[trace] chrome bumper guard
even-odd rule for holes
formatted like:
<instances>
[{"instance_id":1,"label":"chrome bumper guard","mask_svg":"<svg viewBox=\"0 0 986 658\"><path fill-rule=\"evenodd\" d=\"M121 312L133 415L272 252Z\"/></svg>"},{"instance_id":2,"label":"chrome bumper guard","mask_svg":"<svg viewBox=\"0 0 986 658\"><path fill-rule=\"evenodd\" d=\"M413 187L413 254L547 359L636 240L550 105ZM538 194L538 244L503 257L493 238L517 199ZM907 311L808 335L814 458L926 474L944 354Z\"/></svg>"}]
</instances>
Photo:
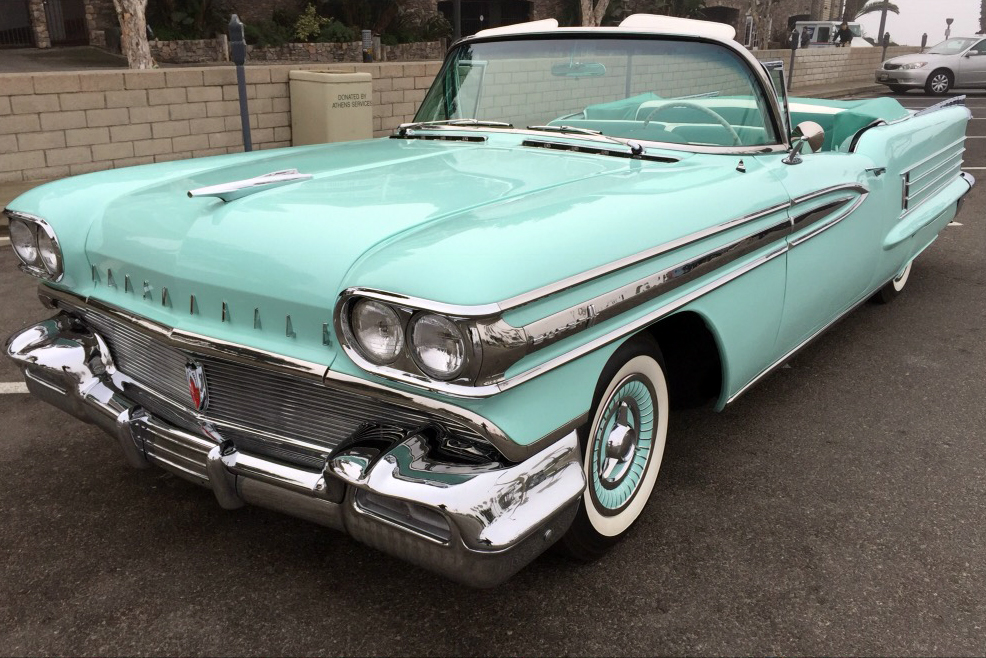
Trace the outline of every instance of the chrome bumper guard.
<instances>
[{"instance_id":1,"label":"chrome bumper guard","mask_svg":"<svg viewBox=\"0 0 986 658\"><path fill-rule=\"evenodd\" d=\"M956 216L958 215L962 208L966 199L966 197L976 184L976 180L974 176L968 172L962 171L959 177L970 187L967 191L961 195L957 201L956 210Z\"/></svg>"},{"instance_id":2,"label":"chrome bumper guard","mask_svg":"<svg viewBox=\"0 0 986 658\"><path fill-rule=\"evenodd\" d=\"M201 435L176 427L142 409L126 393L140 385L116 369L104 339L70 316L62 314L10 336L5 351L22 369L29 390L39 398L108 432L120 445L129 464L141 469L153 464L212 490L222 508L235 509L247 503L279 511L346 532L364 543L459 582L476 587L489 587L503 582L542 553L566 531L574 518L585 483L577 437L574 432L519 464L460 464L434 458L426 435L413 433L380 457L356 448L332 456L321 471L310 471L240 451L204 427Z\"/></svg>"}]
</instances>

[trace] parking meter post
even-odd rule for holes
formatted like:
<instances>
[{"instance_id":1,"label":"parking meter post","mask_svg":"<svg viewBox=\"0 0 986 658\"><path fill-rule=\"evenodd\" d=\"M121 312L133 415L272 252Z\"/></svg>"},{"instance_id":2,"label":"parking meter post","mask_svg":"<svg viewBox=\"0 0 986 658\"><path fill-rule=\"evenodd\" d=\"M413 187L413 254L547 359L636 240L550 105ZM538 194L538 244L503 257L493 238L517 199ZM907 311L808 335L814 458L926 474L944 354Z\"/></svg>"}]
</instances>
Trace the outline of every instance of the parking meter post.
<instances>
[{"instance_id":1,"label":"parking meter post","mask_svg":"<svg viewBox=\"0 0 986 658\"><path fill-rule=\"evenodd\" d=\"M236 14L232 14L229 26L230 55L236 67L241 125L245 152L252 151L252 144L248 108L244 65L246 58L246 47L244 31L244 26Z\"/></svg>"},{"instance_id":2,"label":"parking meter post","mask_svg":"<svg viewBox=\"0 0 986 658\"><path fill-rule=\"evenodd\" d=\"M926 48L928 39L928 35L929 34L925 33L922 36L921 45L921 49L922 53Z\"/></svg>"},{"instance_id":3,"label":"parking meter post","mask_svg":"<svg viewBox=\"0 0 986 658\"><path fill-rule=\"evenodd\" d=\"M795 59L796 50L798 49L800 40L800 32L795 28L790 35L791 53L790 63L788 76L786 82L787 91L790 91L792 79L794 75Z\"/></svg>"},{"instance_id":4,"label":"parking meter post","mask_svg":"<svg viewBox=\"0 0 986 658\"><path fill-rule=\"evenodd\" d=\"M887 47L888 49L890 42L890 37L889 32L884 32L882 40L882 53L881 62L886 60Z\"/></svg>"},{"instance_id":5,"label":"parking meter post","mask_svg":"<svg viewBox=\"0 0 986 658\"><path fill-rule=\"evenodd\" d=\"M453 0L453 42L458 41L462 36L461 21L462 23L461 0Z\"/></svg>"},{"instance_id":6,"label":"parking meter post","mask_svg":"<svg viewBox=\"0 0 986 658\"><path fill-rule=\"evenodd\" d=\"M364 63L374 62L373 51L373 38L371 30L361 30L362 48L362 58Z\"/></svg>"}]
</instances>

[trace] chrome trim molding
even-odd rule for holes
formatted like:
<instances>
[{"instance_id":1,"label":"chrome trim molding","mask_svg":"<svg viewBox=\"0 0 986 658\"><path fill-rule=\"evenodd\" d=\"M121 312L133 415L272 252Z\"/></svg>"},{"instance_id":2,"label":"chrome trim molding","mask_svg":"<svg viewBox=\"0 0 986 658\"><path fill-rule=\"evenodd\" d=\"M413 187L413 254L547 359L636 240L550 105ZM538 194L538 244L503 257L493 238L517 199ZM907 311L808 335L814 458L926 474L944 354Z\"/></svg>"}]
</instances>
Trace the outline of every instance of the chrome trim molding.
<instances>
[{"instance_id":1,"label":"chrome trim molding","mask_svg":"<svg viewBox=\"0 0 986 658\"><path fill-rule=\"evenodd\" d=\"M854 183L827 187L649 249L497 303L472 306L447 304L373 289L351 288L342 292L336 306L334 320L343 352L361 368L391 380L458 397L487 397L515 386L581 355L580 348L550 361L551 367L538 366L508 378L504 375L510 367L536 351L631 310L700 277L726 266L741 257L799 230L818 224L815 228L791 244L797 245L836 225L860 206L868 194L868 187ZM464 331L477 337L470 365L456 381L438 381L428 377L407 360L385 366L377 365L364 358L355 347L347 319L349 305L364 295L392 304L405 321L420 309L446 314ZM501 318L504 312L572 288L780 212L789 211L781 221L576 305L520 327L514 327ZM839 192L850 193L794 215L798 207ZM665 313L669 313L679 307L673 305Z\"/></svg>"},{"instance_id":2,"label":"chrome trim molding","mask_svg":"<svg viewBox=\"0 0 986 658\"><path fill-rule=\"evenodd\" d=\"M845 197L831 204L827 204L817 211L809 211L800 228L806 227L816 223L819 224L815 228L791 240L789 245L793 248L815 237L825 231L835 226L855 211L865 200L868 195L868 191L856 197ZM833 216L831 214L833 210L843 209ZM827 212L819 212L823 209Z\"/></svg>"},{"instance_id":3,"label":"chrome trim molding","mask_svg":"<svg viewBox=\"0 0 986 658\"><path fill-rule=\"evenodd\" d=\"M964 136L918 161L901 174L902 189L901 194L902 218L906 217L912 212L917 209L961 175L961 166L964 161L961 156L966 152ZM944 155L948 156L916 176L912 175L915 170ZM925 179L934 174L938 174L918 189L913 189L916 183ZM914 203L913 201L920 195L926 195ZM954 150L957 145L962 147Z\"/></svg>"},{"instance_id":4,"label":"chrome trim molding","mask_svg":"<svg viewBox=\"0 0 986 658\"><path fill-rule=\"evenodd\" d=\"M950 107L965 105L966 95L961 95L952 97L916 111L912 116L920 116Z\"/></svg>"}]
</instances>

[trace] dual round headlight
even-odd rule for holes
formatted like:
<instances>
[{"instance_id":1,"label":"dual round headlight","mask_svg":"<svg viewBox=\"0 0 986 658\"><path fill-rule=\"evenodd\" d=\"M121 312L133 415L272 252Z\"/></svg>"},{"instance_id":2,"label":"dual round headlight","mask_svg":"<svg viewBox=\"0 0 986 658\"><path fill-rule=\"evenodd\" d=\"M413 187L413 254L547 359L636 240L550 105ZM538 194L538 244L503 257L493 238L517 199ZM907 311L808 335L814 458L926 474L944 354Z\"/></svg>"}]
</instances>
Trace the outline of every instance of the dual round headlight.
<instances>
[{"instance_id":1,"label":"dual round headlight","mask_svg":"<svg viewBox=\"0 0 986 658\"><path fill-rule=\"evenodd\" d=\"M421 313L412 317L406 330L400 314L388 304L372 299L362 299L353 306L350 318L352 331L359 348L365 357L376 365L387 365L395 362L403 355L406 342L408 353L416 366L429 377L441 380L452 380L464 370L467 358L466 342L456 323L441 315L430 313Z\"/></svg>"},{"instance_id":2,"label":"dual round headlight","mask_svg":"<svg viewBox=\"0 0 986 658\"><path fill-rule=\"evenodd\" d=\"M16 254L29 271L46 276L56 280L60 278L63 272L62 254L57 239L49 226L42 222L28 221L16 216L11 216L9 223L9 228L11 244Z\"/></svg>"}]
</instances>

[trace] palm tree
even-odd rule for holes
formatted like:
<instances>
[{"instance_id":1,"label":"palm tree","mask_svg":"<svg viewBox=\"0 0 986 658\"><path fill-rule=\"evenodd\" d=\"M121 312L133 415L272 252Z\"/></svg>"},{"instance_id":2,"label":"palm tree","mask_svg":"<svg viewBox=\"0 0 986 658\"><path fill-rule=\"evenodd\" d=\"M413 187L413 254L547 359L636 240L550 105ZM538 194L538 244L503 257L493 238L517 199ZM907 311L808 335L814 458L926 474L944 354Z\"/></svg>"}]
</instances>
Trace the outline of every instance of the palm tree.
<instances>
[{"instance_id":1,"label":"palm tree","mask_svg":"<svg viewBox=\"0 0 986 658\"><path fill-rule=\"evenodd\" d=\"M871 13L880 12L884 10L900 15L900 11L898 6L888 0L872 0L856 10L856 11L852 17L854 20Z\"/></svg>"}]
</instances>

